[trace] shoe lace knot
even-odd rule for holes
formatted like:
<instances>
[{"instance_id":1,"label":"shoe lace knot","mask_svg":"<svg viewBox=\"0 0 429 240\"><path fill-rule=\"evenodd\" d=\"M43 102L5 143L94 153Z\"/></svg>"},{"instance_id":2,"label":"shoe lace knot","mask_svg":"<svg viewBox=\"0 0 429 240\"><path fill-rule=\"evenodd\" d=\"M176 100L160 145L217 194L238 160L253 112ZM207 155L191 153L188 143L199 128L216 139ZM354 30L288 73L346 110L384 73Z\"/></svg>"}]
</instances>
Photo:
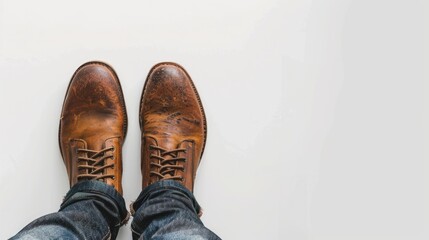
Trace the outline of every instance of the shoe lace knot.
<instances>
[{"instance_id":1,"label":"shoe lace knot","mask_svg":"<svg viewBox=\"0 0 429 240\"><path fill-rule=\"evenodd\" d=\"M179 156L180 152L186 153L186 149L180 148L168 150L158 146L150 145L150 149L155 150L156 153L152 153L149 157L153 160L150 163L151 169L157 169L150 171L150 176L153 176L157 178L157 181L162 180L177 180L183 182L184 179L182 175L179 175L177 170L185 171L185 167L181 163L186 162L186 157Z\"/></svg>"},{"instance_id":2,"label":"shoe lace knot","mask_svg":"<svg viewBox=\"0 0 429 240\"><path fill-rule=\"evenodd\" d=\"M113 153L115 149L114 147L109 147L98 151L82 148L77 149L78 155L78 168L79 174L77 175L78 181L83 180L99 180L103 181L107 178L115 179L114 174L106 174L105 169L110 168L114 169L114 163L110 163L108 164L106 160L110 158L112 159L114 158Z\"/></svg>"}]
</instances>

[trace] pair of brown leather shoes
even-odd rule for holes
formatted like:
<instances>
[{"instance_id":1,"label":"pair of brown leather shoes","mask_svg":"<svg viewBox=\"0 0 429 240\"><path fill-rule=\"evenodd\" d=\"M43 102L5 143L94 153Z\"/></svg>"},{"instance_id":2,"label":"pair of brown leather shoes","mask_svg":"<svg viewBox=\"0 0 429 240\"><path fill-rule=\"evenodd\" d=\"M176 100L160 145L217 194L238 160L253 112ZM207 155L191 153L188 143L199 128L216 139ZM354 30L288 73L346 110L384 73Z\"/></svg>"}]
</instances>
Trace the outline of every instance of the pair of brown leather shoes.
<instances>
[{"instance_id":1,"label":"pair of brown leather shoes","mask_svg":"<svg viewBox=\"0 0 429 240\"><path fill-rule=\"evenodd\" d=\"M86 180L99 180L111 185L122 194L122 146L124 142L127 130L127 114L123 94L118 77L112 68L103 62L88 62L78 68L71 79L65 98L61 115L59 134L59 140L62 156L66 166L71 186L78 182ZM140 126L142 135L141 156L142 188L157 181L170 179L182 182L192 192L196 172L204 149L206 138L206 120L202 104L196 89L190 77L182 67L174 63L159 63L150 70L143 91L140 103Z\"/></svg>"}]
</instances>

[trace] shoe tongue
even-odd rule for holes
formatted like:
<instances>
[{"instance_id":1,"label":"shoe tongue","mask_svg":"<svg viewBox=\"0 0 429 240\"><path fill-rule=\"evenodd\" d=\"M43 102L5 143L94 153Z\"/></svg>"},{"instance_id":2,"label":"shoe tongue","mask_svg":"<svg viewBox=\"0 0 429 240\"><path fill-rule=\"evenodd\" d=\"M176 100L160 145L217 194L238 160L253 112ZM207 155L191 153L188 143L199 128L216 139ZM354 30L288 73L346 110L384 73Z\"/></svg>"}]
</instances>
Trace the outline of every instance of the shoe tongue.
<instances>
[{"instance_id":1,"label":"shoe tongue","mask_svg":"<svg viewBox=\"0 0 429 240\"><path fill-rule=\"evenodd\" d=\"M161 147L167 151L173 150L179 148L180 144L178 142L171 138L160 138L162 139L158 139L158 146ZM165 177L172 177L176 175L176 170L175 170L168 173L165 173ZM173 153L173 156L169 154L165 155L164 157L165 159L169 159L174 158L177 153ZM169 165L174 164L178 164L177 160L176 162L174 162L172 161L168 163Z\"/></svg>"},{"instance_id":2,"label":"shoe tongue","mask_svg":"<svg viewBox=\"0 0 429 240\"><path fill-rule=\"evenodd\" d=\"M175 149L177 149L179 146L180 145L178 141L175 141L175 139L169 138L161 138L159 139L158 140L158 146L163 148L168 151Z\"/></svg>"},{"instance_id":3,"label":"shoe tongue","mask_svg":"<svg viewBox=\"0 0 429 240\"><path fill-rule=\"evenodd\" d=\"M173 175L168 173L163 176L167 177L171 177L175 175Z\"/></svg>"},{"instance_id":4,"label":"shoe tongue","mask_svg":"<svg viewBox=\"0 0 429 240\"><path fill-rule=\"evenodd\" d=\"M106 138L97 138L97 136L93 136L95 137L88 137L85 139L86 141L87 146L86 144L87 149L93 150L95 151L99 151L105 148L105 142Z\"/></svg>"}]
</instances>

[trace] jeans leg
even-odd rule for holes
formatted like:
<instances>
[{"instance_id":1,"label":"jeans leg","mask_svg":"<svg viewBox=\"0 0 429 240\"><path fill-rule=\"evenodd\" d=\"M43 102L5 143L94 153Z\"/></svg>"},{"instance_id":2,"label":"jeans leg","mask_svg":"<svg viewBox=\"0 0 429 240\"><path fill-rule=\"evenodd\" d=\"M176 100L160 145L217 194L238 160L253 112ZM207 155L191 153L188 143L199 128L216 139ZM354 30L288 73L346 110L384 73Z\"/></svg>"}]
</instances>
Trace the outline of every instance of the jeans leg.
<instances>
[{"instance_id":1,"label":"jeans leg","mask_svg":"<svg viewBox=\"0 0 429 240\"><path fill-rule=\"evenodd\" d=\"M25 227L15 236L10 239L115 239L118 233L119 227L127 221L129 216L125 206L124 198L112 187L102 182L93 180L80 182L74 185L67 194L58 212L46 215L35 220Z\"/></svg>"},{"instance_id":2,"label":"jeans leg","mask_svg":"<svg viewBox=\"0 0 429 240\"><path fill-rule=\"evenodd\" d=\"M131 211L134 217L131 227L133 234L133 239L220 239L219 237L204 226L198 216L201 209L192 193L177 181L168 180L164 180L155 183L144 189L138 198L131 206Z\"/></svg>"}]
</instances>

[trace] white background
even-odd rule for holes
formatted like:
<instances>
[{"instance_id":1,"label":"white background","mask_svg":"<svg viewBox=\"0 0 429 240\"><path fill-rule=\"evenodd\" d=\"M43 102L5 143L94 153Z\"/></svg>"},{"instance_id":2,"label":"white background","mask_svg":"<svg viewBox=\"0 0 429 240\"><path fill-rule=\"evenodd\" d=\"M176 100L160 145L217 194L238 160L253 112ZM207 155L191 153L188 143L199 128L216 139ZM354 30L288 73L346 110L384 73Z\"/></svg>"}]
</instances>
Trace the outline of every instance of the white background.
<instances>
[{"instance_id":1,"label":"white background","mask_svg":"<svg viewBox=\"0 0 429 240\"><path fill-rule=\"evenodd\" d=\"M0 240L10 237L36 217L58 210L62 198L69 188L65 169L59 152L57 135L60 112L67 85L75 69L86 61L101 60L111 64L117 72L122 83L129 116L129 127L124 149L124 196L128 204L138 196L140 188L140 132L138 122L138 105L146 74L153 65L161 61L175 61L184 66L192 77L201 95L208 119L208 141L196 183L195 195L205 210L203 220L206 225L224 239L250 239L375 240L386 239L429 240L429 173L428 22L428 2L413 0L256 0L202 1L195 0L109 1L47 1L2 0L0 7ZM118 239L130 239L130 224L122 228Z\"/></svg>"}]
</instances>

